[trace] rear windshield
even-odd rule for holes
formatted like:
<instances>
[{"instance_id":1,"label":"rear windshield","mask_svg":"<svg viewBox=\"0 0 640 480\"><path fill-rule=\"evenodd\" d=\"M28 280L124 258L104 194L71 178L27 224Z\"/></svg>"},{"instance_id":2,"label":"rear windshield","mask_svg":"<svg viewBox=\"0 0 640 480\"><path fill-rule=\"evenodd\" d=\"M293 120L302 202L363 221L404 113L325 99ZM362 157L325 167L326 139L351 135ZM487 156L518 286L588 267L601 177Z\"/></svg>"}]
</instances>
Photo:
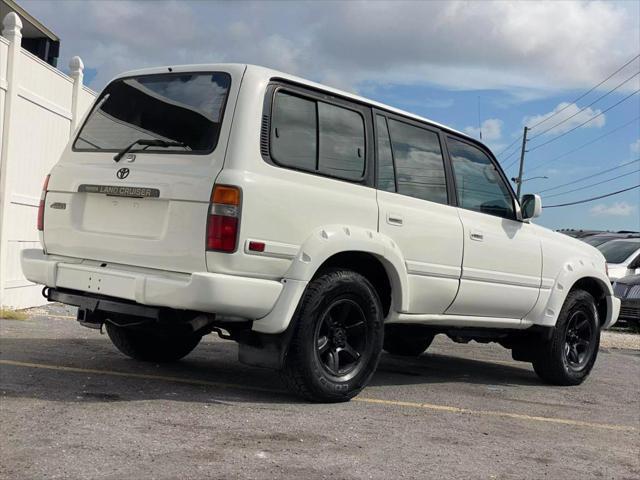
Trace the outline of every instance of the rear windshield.
<instances>
[{"instance_id":1,"label":"rear windshield","mask_svg":"<svg viewBox=\"0 0 640 480\"><path fill-rule=\"evenodd\" d=\"M231 80L230 74L218 72L198 73L157 74L119 79L108 85L99 98L75 140L74 149L85 151L119 151L139 140L158 140L178 142L184 145L161 148L163 152L172 151L201 154L212 152L217 144ZM159 148L139 146L130 151L142 150L153 151Z\"/></svg>"},{"instance_id":2,"label":"rear windshield","mask_svg":"<svg viewBox=\"0 0 640 480\"><path fill-rule=\"evenodd\" d=\"M640 240L636 241L622 240L613 240L597 247L604 256L608 263L616 264L624 262L628 258L638 249L640 248Z\"/></svg>"}]
</instances>

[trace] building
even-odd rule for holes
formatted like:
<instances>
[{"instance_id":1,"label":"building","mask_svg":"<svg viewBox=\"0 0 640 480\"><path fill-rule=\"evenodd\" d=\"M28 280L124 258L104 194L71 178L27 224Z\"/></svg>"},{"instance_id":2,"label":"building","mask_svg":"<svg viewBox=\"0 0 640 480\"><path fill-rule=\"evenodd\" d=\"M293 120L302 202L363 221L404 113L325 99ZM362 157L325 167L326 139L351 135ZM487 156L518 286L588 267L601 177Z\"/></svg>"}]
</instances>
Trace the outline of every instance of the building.
<instances>
[{"instance_id":1,"label":"building","mask_svg":"<svg viewBox=\"0 0 640 480\"><path fill-rule=\"evenodd\" d=\"M21 47L52 66L56 68L59 55L60 39L49 29L31 15L13 0L0 0L0 18L5 18L8 13L15 12L21 20L22 24L22 34Z\"/></svg>"}]
</instances>

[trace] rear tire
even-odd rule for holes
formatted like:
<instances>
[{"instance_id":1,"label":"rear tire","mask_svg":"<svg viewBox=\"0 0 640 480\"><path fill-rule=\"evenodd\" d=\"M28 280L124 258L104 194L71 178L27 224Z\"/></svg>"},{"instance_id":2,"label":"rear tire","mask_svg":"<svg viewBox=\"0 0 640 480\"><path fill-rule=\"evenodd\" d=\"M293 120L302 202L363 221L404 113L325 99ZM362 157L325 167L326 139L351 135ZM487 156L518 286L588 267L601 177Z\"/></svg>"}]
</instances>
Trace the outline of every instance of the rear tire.
<instances>
[{"instance_id":1,"label":"rear tire","mask_svg":"<svg viewBox=\"0 0 640 480\"><path fill-rule=\"evenodd\" d=\"M186 335L171 335L154 332L138 330L117 326L107 322L106 327L107 333L113 344L119 351L133 359L152 362L171 362L179 360L189 354L198 344L202 337L196 334Z\"/></svg>"},{"instance_id":2,"label":"rear tire","mask_svg":"<svg viewBox=\"0 0 640 480\"><path fill-rule=\"evenodd\" d=\"M342 402L350 400L367 385L377 366L381 354L383 338L383 318L381 302L373 286L365 277L353 271L333 269L322 273L309 284L292 320L295 328L283 370L283 377L292 392L314 402Z\"/></svg>"},{"instance_id":3,"label":"rear tire","mask_svg":"<svg viewBox=\"0 0 640 480\"><path fill-rule=\"evenodd\" d=\"M581 290L575 290L570 292L566 299L550 338L544 341L536 353L532 362L535 371L540 378L551 384L567 386L580 384L587 378L595 363L599 347L600 337L600 324L594 298L588 292Z\"/></svg>"},{"instance_id":4,"label":"rear tire","mask_svg":"<svg viewBox=\"0 0 640 480\"><path fill-rule=\"evenodd\" d=\"M383 349L391 355L404 356L419 356L427 350L434 338L434 334L430 333L425 333L424 329L411 325L388 325L385 331L384 344Z\"/></svg>"}]
</instances>

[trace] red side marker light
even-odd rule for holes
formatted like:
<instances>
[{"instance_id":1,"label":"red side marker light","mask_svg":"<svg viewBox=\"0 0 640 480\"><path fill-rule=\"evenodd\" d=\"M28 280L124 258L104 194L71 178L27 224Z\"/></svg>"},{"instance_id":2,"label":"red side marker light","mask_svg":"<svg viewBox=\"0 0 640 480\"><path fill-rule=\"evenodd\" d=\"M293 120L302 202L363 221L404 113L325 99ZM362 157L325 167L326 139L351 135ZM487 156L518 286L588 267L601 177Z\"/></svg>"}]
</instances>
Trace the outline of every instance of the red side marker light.
<instances>
[{"instance_id":1,"label":"red side marker light","mask_svg":"<svg viewBox=\"0 0 640 480\"><path fill-rule=\"evenodd\" d=\"M265 243L263 242L251 241L250 240L248 249L251 251L262 252L264 252L265 248Z\"/></svg>"}]
</instances>

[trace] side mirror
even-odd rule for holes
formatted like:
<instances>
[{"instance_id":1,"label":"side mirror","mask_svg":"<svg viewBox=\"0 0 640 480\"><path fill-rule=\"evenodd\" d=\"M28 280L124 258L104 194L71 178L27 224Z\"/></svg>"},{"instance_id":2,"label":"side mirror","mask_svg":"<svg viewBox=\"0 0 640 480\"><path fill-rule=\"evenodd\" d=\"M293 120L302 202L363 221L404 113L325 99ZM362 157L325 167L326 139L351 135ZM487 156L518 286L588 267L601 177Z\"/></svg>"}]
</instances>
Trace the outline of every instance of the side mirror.
<instances>
[{"instance_id":1,"label":"side mirror","mask_svg":"<svg viewBox=\"0 0 640 480\"><path fill-rule=\"evenodd\" d=\"M531 219L540 216L542 209L542 204L541 197L536 194L526 194L522 197L521 208L521 212L523 220Z\"/></svg>"}]
</instances>

